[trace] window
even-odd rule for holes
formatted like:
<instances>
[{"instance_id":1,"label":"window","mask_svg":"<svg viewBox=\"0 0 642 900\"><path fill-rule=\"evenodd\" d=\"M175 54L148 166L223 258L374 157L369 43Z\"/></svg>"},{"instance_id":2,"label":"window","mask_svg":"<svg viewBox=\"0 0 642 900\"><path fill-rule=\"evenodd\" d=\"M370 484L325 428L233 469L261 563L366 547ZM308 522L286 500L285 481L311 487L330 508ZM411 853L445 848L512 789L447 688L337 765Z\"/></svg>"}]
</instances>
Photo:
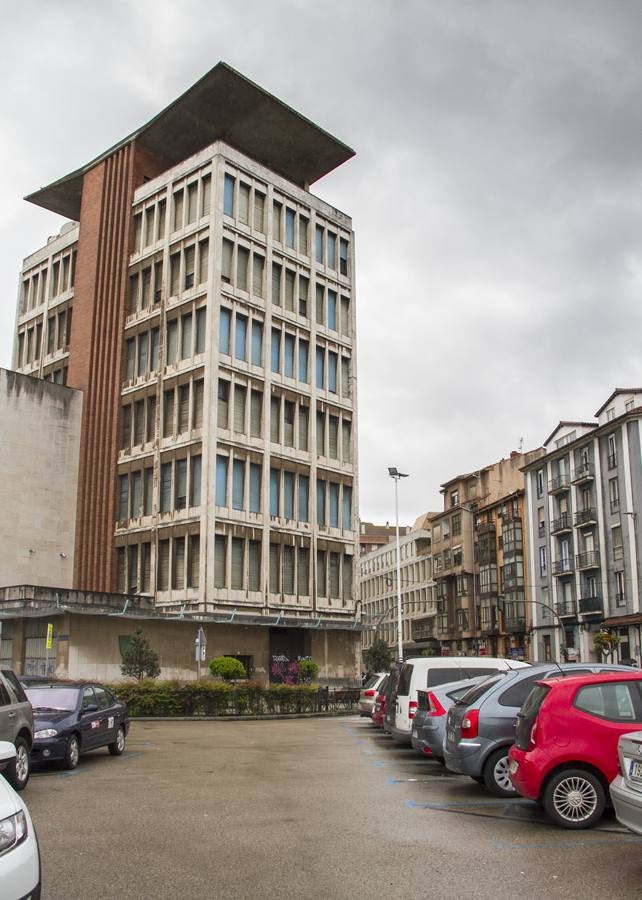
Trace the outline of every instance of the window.
<instances>
[{"instance_id":1,"label":"window","mask_svg":"<svg viewBox=\"0 0 642 900\"><path fill-rule=\"evenodd\" d=\"M223 507L227 505L227 482L228 458L223 456L216 456L216 505Z\"/></svg>"},{"instance_id":2,"label":"window","mask_svg":"<svg viewBox=\"0 0 642 900\"><path fill-rule=\"evenodd\" d=\"M280 373L280 350L281 334L280 329L272 328L271 337L271 371L275 373Z\"/></svg>"},{"instance_id":3,"label":"window","mask_svg":"<svg viewBox=\"0 0 642 900\"><path fill-rule=\"evenodd\" d=\"M252 329L251 362L253 365L260 366L262 365L262 351L263 329L263 325L256 321L252 321Z\"/></svg>"},{"instance_id":4,"label":"window","mask_svg":"<svg viewBox=\"0 0 642 900\"><path fill-rule=\"evenodd\" d=\"M239 314L236 315L235 342L235 357L240 360L246 360L247 325L247 318Z\"/></svg>"},{"instance_id":5,"label":"window","mask_svg":"<svg viewBox=\"0 0 642 900\"><path fill-rule=\"evenodd\" d=\"M308 342L301 339L299 339L298 350L298 356L299 370L298 377L300 382L308 383L308 364L309 346Z\"/></svg>"},{"instance_id":6,"label":"window","mask_svg":"<svg viewBox=\"0 0 642 900\"><path fill-rule=\"evenodd\" d=\"M316 387L323 389L325 385L325 352L323 348L317 346L316 351Z\"/></svg>"},{"instance_id":7,"label":"window","mask_svg":"<svg viewBox=\"0 0 642 900\"><path fill-rule=\"evenodd\" d=\"M330 527L337 528L339 527L339 485L335 483L329 483L329 523Z\"/></svg>"},{"instance_id":8,"label":"window","mask_svg":"<svg viewBox=\"0 0 642 900\"><path fill-rule=\"evenodd\" d=\"M224 214L233 217L234 213L234 193L235 179L230 175L226 173L224 180Z\"/></svg>"},{"instance_id":9,"label":"window","mask_svg":"<svg viewBox=\"0 0 642 900\"><path fill-rule=\"evenodd\" d=\"M539 567L540 577L544 578L547 577L547 552L546 547L539 547Z\"/></svg>"},{"instance_id":10,"label":"window","mask_svg":"<svg viewBox=\"0 0 642 900\"><path fill-rule=\"evenodd\" d=\"M221 278L224 284L231 284L232 280L233 248L233 243L227 239L224 238L222 244L222 257Z\"/></svg>"},{"instance_id":11,"label":"window","mask_svg":"<svg viewBox=\"0 0 642 900\"><path fill-rule=\"evenodd\" d=\"M169 540L161 540L158 544L157 586L158 591L164 591L169 589Z\"/></svg>"},{"instance_id":12,"label":"window","mask_svg":"<svg viewBox=\"0 0 642 900\"><path fill-rule=\"evenodd\" d=\"M225 536L216 534L215 537L215 554L214 577L214 584L215 588L224 588L226 583L226 546L227 542Z\"/></svg>"},{"instance_id":13,"label":"window","mask_svg":"<svg viewBox=\"0 0 642 900\"><path fill-rule=\"evenodd\" d=\"M619 525L612 528L611 531L613 547L613 560L619 560L623 559L624 553L623 546L622 529Z\"/></svg>"},{"instance_id":14,"label":"window","mask_svg":"<svg viewBox=\"0 0 642 900\"><path fill-rule=\"evenodd\" d=\"M337 329L337 296L335 291L328 290L327 295L327 328L336 331Z\"/></svg>"},{"instance_id":15,"label":"window","mask_svg":"<svg viewBox=\"0 0 642 900\"><path fill-rule=\"evenodd\" d=\"M608 682L610 683L588 685L579 689L574 702L575 707L597 717L616 722L629 723L638 723L642 718L642 693L639 682Z\"/></svg>"},{"instance_id":16,"label":"window","mask_svg":"<svg viewBox=\"0 0 642 900\"><path fill-rule=\"evenodd\" d=\"M294 508L294 493L295 477L294 473L285 471L283 474L283 495L284 517L288 519L295 519Z\"/></svg>"},{"instance_id":17,"label":"window","mask_svg":"<svg viewBox=\"0 0 642 900\"><path fill-rule=\"evenodd\" d=\"M294 335L287 333L284 336L284 375L290 378L294 378L294 364L295 342Z\"/></svg>"},{"instance_id":18,"label":"window","mask_svg":"<svg viewBox=\"0 0 642 900\"><path fill-rule=\"evenodd\" d=\"M245 434L246 402L246 388L236 383L234 390L234 431L240 434Z\"/></svg>"},{"instance_id":19,"label":"window","mask_svg":"<svg viewBox=\"0 0 642 900\"><path fill-rule=\"evenodd\" d=\"M223 307L220 310L219 343L219 352L229 355L230 349L231 311Z\"/></svg>"},{"instance_id":20,"label":"window","mask_svg":"<svg viewBox=\"0 0 642 900\"><path fill-rule=\"evenodd\" d=\"M608 480L609 491L610 509L611 513L618 511L620 506L619 501L619 486L617 477Z\"/></svg>"},{"instance_id":21,"label":"window","mask_svg":"<svg viewBox=\"0 0 642 900\"><path fill-rule=\"evenodd\" d=\"M187 459L180 459L176 461L174 496L174 509L181 510L187 507Z\"/></svg>"},{"instance_id":22,"label":"window","mask_svg":"<svg viewBox=\"0 0 642 900\"><path fill-rule=\"evenodd\" d=\"M540 469L536 471L536 489L537 497L540 498L543 496L544 490L544 469Z\"/></svg>"},{"instance_id":23,"label":"window","mask_svg":"<svg viewBox=\"0 0 642 900\"><path fill-rule=\"evenodd\" d=\"M241 182L240 181L238 191L238 221L243 224L249 225L250 193L250 186Z\"/></svg>"},{"instance_id":24,"label":"window","mask_svg":"<svg viewBox=\"0 0 642 900\"><path fill-rule=\"evenodd\" d=\"M324 258L324 228L318 224L315 229L315 257L317 262L323 264Z\"/></svg>"},{"instance_id":25,"label":"window","mask_svg":"<svg viewBox=\"0 0 642 900\"><path fill-rule=\"evenodd\" d=\"M263 396L261 392L253 390L251 392L250 415L250 433L252 437L261 437L262 421L262 410Z\"/></svg>"},{"instance_id":26,"label":"window","mask_svg":"<svg viewBox=\"0 0 642 900\"><path fill-rule=\"evenodd\" d=\"M239 590L243 588L244 560L245 540L241 538L232 538L231 545L231 589Z\"/></svg>"},{"instance_id":27,"label":"window","mask_svg":"<svg viewBox=\"0 0 642 900\"><path fill-rule=\"evenodd\" d=\"M204 306L196 310L196 343L195 352L198 354L205 352L206 322L206 314L207 310Z\"/></svg>"},{"instance_id":28,"label":"window","mask_svg":"<svg viewBox=\"0 0 642 900\"><path fill-rule=\"evenodd\" d=\"M245 462L242 460L234 460L232 470L232 505L233 509L240 510L244 510L245 490Z\"/></svg>"},{"instance_id":29,"label":"window","mask_svg":"<svg viewBox=\"0 0 642 900\"><path fill-rule=\"evenodd\" d=\"M607 462L609 470L617 467L617 447L615 434L610 434L607 439L608 453Z\"/></svg>"},{"instance_id":30,"label":"window","mask_svg":"<svg viewBox=\"0 0 642 900\"><path fill-rule=\"evenodd\" d=\"M284 445L290 447L294 447L294 430L295 408L295 403L284 399L283 408L284 414L283 418L284 432Z\"/></svg>"},{"instance_id":31,"label":"window","mask_svg":"<svg viewBox=\"0 0 642 900\"><path fill-rule=\"evenodd\" d=\"M196 507L201 505L201 477L202 459L200 455L196 455L191 458L191 470L190 493L190 507Z\"/></svg>"},{"instance_id":32,"label":"window","mask_svg":"<svg viewBox=\"0 0 642 900\"><path fill-rule=\"evenodd\" d=\"M270 469L270 515L275 517L280 515L280 472L275 469Z\"/></svg>"},{"instance_id":33,"label":"window","mask_svg":"<svg viewBox=\"0 0 642 900\"><path fill-rule=\"evenodd\" d=\"M274 443L280 443L280 421L281 397L270 397L270 440Z\"/></svg>"},{"instance_id":34,"label":"window","mask_svg":"<svg viewBox=\"0 0 642 900\"><path fill-rule=\"evenodd\" d=\"M272 263L272 304L281 306L281 286L282 266L276 263Z\"/></svg>"},{"instance_id":35,"label":"window","mask_svg":"<svg viewBox=\"0 0 642 900\"><path fill-rule=\"evenodd\" d=\"M348 276L348 241L342 238L341 237L339 244L339 262L340 264L339 269L341 275Z\"/></svg>"},{"instance_id":36,"label":"window","mask_svg":"<svg viewBox=\"0 0 642 900\"><path fill-rule=\"evenodd\" d=\"M261 489L261 478L262 470L260 464L251 463L249 477L249 512L260 513Z\"/></svg>"},{"instance_id":37,"label":"window","mask_svg":"<svg viewBox=\"0 0 642 900\"><path fill-rule=\"evenodd\" d=\"M181 359L188 359L192 354L192 314L189 313L181 317Z\"/></svg>"},{"instance_id":38,"label":"window","mask_svg":"<svg viewBox=\"0 0 642 900\"><path fill-rule=\"evenodd\" d=\"M288 208L286 208L285 215L285 243L287 247L294 249L295 243L294 244L295 222L295 212Z\"/></svg>"},{"instance_id":39,"label":"window","mask_svg":"<svg viewBox=\"0 0 642 900\"><path fill-rule=\"evenodd\" d=\"M299 475L298 482L298 520L301 522L309 522L309 479L307 476Z\"/></svg>"},{"instance_id":40,"label":"window","mask_svg":"<svg viewBox=\"0 0 642 900\"><path fill-rule=\"evenodd\" d=\"M217 424L219 428L227 429L229 426L229 394L230 386L229 382L225 381L219 379L218 384Z\"/></svg>"},{"instance_id":41,"label":"window","mask_svg":"<svg viewBox=\"0 0 642 900\"><path fill-rule=\"evenodd\" d=\"M615 407L611 407L606 410L606 420L608 421L612 421L615 417Z\"/></svg>"},{"instance_id":42,"label":"window","mask_svg":"<svg viewBox=\"0 0 642 900\"><path fill-rule=\"evenodd\" d=\"M615 577L615 599L617 608L626 605L624 571L617 571L614 573Z\"/></svg>"},{"instance_id":43,"label":"window","mask_svg":"<svg viewBox=\"0 0 642 900\"><path fill-rule=\"evenodd\" d=\"M163 392L163 437L169 437L173 435L174 431L174 389L172 388Z\"/></svg>"},{"instance_id":44,"label":"window","mask_svg":"<svg viewBox=\"0 0 642 900\"><path fill-rule=\"evenodd\" d=\"M171 511L171 505L172 467L172 463L163 463L161 466L160 507L160 512L163 513Z\"/></svg>"},{"instance_id":45,"label":"window","mask_svg":"<svg viewBox=\"0 0 642 900\"><path fill-rule=\"evenodd\" d=\"M248 291L248 276L249 254L249 249L238 245L237 250L237 271L236 284L237 288L244 291Z\"/></svg>"},{"instance_id":46,"label":"window","mask_svg":"<svg viewBox=\"0 0 642 900\"><path fill-rule=\"evenodd\" d=\"M176 362L178 347L178 323L177 318L167 322L167 336L166 359L166 365L172 365Z\"/></svg>"},{"instance_id":47,"label":"window","mask_svg":"<svg viewBox=\"0 0 642 900\"><path fill-rule=\"evenodd\" d=\"M327 233L327 266L333 269L336 269L336 235L329 231Z\"/></svg>"},{"instance_id":48,"label":"window","mask_svg":"<svg viewBox=\"0 0 642 900\"><path fill-rule=\"evenodd\" d=\"M322 527L325 526L326 517L325 510L325 481L317 479L317 524Z\"/></svg>"},{"instance_id":49,"label":"window","mask_svg":"<svg viewBox=\"0 0 642 900\"><path fill-rule=\"evenodd\" d=\"M352 513L352 487L345 485L343 487L343 520L342 525L344 530L351 530L352 526L352 521L351 517Z\"/></svg>"},{"instance_id":50,"label":"window","mask_svg":"<svg viewBox=\"0 0 642 900\"><path fill-rule=\"evenodd\" d=\"M298 449L307 452L308 448L309 411L307 407L299 403L298 424Z\"/></svg>"},{"instance_id":51,"label":"window","mask_svg":"<svg viewBox=\"0 0 642 900\"><path fill-rule=\"evenodd\" d=\"M248 589L252 591L256 591L260 590L261 550L261 545L259 541L248 541Z\"/></svg>"}]
</instances>

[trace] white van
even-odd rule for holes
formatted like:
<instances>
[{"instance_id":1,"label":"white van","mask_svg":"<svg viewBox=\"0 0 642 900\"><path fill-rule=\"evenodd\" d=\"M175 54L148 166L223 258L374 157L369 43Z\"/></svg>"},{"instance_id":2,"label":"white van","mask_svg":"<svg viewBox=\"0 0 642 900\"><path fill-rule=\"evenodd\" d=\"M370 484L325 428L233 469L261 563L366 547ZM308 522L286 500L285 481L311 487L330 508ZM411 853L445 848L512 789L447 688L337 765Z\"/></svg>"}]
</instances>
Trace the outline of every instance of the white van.
<instances>
[{"instance_id":1,"label":"white van","mask_svg":"<svg viewBox=\"0 0 642 900\"><path fill-rule=\"evenodd\" d=\"M397 742L410 744L412 723L417 705L419 689L424 689L452 681L475 677L486 674L490 675L501 670L515 669L530 665L525 662L504 658L482 657L421 657L409 659L402 665L395 698L395 720L390 732Z\"/></svg>"}]
</instances>

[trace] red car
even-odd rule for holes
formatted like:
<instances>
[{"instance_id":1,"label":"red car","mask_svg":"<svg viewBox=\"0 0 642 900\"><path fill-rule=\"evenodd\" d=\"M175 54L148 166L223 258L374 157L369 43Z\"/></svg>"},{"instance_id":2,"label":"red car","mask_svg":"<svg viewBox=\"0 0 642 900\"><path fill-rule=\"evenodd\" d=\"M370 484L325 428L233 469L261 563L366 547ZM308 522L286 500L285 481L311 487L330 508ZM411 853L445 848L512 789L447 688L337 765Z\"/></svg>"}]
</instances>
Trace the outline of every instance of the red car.
<instances>
[{"instance_id":1,"label":"red car","mask_svg":"<svg viewBox=\"0 0 642 900\"><path fill-rule=\"evenodd\" d=\"M371 716L372 721L375 726L382 728L386 709L386 693L378 693L376 697Z\"/></svg>"},{"instance_id":2,"label":"red car","mask_svg":"<svg viewBox=\"0 0 642 900\"><path fill-rule=\"evenodd\" d=\"M553 678L536 682L518 715L516 741L509 751L509 769L511 781L518 792L527 798L541 802L550 818L561 827L578 829L592 827L601 818L609 798L609 785L618 773L618 740L620 735L642 727L642 671L627 673L612 673Z\"/></svg>"}]
</instances>

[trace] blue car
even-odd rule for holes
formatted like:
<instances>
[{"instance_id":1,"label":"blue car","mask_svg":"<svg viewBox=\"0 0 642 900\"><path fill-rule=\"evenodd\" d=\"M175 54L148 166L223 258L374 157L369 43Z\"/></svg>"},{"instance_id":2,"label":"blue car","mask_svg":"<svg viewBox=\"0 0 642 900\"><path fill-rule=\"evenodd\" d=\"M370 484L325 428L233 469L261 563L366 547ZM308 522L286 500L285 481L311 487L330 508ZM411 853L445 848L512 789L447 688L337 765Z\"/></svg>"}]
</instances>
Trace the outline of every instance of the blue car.
<instances>
[{"instance_id":1,"label":"blue car","mask_svg":"<svg viewBox=\"0 0 642 900\"><path fill-rule=\"evenodd\" d=\"M34 739L31 751L31 762L36 763L54 761L61 762L66 769L73 769L78 765L80 754L101 747L107 747L111 755L117 756L123 753L129 725L126 705L120 701L105 687L94 683L36 679L25 679L23 686L33 708L34 722Z\"/></svg>"}]
</instances>

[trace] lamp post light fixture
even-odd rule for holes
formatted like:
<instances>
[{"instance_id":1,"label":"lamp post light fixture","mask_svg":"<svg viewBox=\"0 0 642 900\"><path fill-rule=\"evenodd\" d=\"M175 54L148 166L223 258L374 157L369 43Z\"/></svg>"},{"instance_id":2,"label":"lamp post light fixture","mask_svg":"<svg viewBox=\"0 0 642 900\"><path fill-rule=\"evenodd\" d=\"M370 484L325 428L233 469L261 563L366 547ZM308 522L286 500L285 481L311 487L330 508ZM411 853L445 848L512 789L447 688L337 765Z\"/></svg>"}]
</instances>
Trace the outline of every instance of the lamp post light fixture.
<instances>
[{"instance_id":1,"label":"lamp post light fixture","mask_svg":"<svg viewBox=\"0 0 642 900\"><path fill-rule=\"evenodd\" d=\"M397 620L398 642L398 658L399 662L403 662L403 640L402 617L401 585L400 568L400 550L399 527L398 502L398 483L401 478L409 477L408 473L400 473L396 467L389 467L388 471L395 484L395 521L396 543L396 561L397 583Z\"/></svg>"}]
</instances>

